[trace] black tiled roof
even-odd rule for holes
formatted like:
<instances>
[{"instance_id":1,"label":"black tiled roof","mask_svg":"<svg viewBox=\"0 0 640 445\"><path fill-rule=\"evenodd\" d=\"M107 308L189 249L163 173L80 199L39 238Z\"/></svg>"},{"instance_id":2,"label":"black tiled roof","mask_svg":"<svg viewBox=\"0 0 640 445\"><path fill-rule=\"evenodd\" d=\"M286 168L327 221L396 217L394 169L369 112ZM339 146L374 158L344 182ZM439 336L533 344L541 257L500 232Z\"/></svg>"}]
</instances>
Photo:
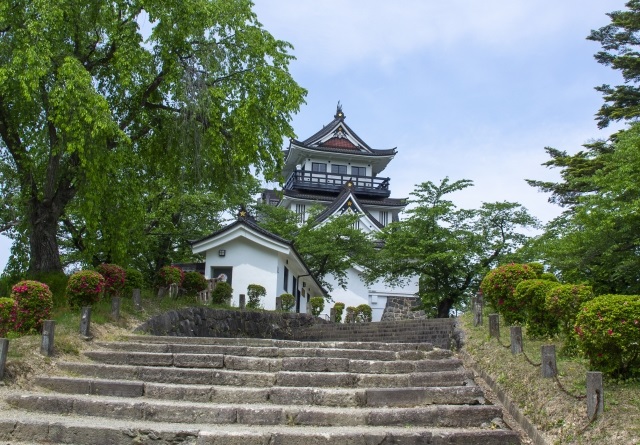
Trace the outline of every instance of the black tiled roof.
<instances>
[{"instance_id":1,"label":"black tiled roof","mask_svg":"<svg viewBox=\"0 0 640 445\"><path fill-rule=\"evenodd\" d=\"M331 202L337 199L336 195L319 194L309 193L303 193L296 190L284 190L283 192L284 196L295 198L311 200L323 202ZM358 198L358 203L365 205L396 206L404 206L407 204L406 199L391 198L373 199L368 199Z\"/></svg>"}]
</instances>

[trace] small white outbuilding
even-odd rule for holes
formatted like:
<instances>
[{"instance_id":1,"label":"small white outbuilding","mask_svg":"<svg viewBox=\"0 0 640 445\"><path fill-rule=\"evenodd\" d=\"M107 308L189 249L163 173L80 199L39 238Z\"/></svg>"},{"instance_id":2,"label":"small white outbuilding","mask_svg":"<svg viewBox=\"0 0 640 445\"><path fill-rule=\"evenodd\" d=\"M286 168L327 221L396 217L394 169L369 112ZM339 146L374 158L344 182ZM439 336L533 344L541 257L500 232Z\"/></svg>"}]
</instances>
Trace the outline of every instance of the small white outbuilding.
<instances>
[{"instance_id":1,"label":"small white outbuilding","mask_svg":"<svg viewBox=\"0 0 640 445\"><path fill-rule=\"evenodd\" d=\"M233 288L232 305L238 306L240 294L246 294L249 285L256 284L263 286L266 290L266 297L262 304L265 309L275 309L275 298L284 293L293 294L296 298L295 312L307 313L309 299L318 296L326 296L326 292L311 274L308 268L290 241L280 237L258 226L254 219L245 210L241 210L236 221L204 238L192 242L192 249L194 254L205 254L205 278L223 277Z\"/></svg>"}]
</instances>

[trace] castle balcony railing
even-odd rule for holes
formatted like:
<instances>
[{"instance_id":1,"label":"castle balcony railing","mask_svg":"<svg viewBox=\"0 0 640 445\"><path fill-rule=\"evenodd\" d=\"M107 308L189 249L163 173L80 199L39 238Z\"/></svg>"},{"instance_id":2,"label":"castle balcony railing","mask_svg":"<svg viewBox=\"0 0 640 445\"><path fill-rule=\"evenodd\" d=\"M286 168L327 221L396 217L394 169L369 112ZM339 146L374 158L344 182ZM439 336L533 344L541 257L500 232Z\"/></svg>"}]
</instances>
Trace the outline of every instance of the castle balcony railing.
<instances>
[{"instance_id":1,"label":"castle balcony railing","mask_svg":"<svg viewBox=\"0 0 640 445\"><path fill-rule=\"evenodd\" d=\"M389 183L389 178L385 178L366 176L357 176L353 175L311 171L305 170L295 170L287 179L284 188L286 190L300 190L318 192L324 192L339 193L347 182L352 181L354 188L355 195L365 196L380 197L386 198L390 196Z\"/></svg>"}]
</instances>

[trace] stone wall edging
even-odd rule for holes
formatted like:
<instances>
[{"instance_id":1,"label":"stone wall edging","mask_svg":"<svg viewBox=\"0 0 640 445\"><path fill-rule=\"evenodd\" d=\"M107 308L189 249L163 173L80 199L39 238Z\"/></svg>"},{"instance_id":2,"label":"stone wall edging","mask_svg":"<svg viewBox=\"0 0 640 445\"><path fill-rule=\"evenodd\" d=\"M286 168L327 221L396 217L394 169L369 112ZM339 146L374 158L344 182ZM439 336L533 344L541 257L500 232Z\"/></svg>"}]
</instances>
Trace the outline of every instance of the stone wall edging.
<instances>
[{"instance_id":1,"label":"stone wall edging","mask_svg":"<svg viewBox=\"0 0 640 445\"><path fill-rule=\"evenodd\" d=\"M537 429L522 413L518 407L494 380L483 369L479 368L474 359L467 353L463 349L458 352L464 357L465 367L470 368L483 379L496 395L505 409L525 432L535 445L549 445L542 435Z\"/></svg>"}]
</instances>

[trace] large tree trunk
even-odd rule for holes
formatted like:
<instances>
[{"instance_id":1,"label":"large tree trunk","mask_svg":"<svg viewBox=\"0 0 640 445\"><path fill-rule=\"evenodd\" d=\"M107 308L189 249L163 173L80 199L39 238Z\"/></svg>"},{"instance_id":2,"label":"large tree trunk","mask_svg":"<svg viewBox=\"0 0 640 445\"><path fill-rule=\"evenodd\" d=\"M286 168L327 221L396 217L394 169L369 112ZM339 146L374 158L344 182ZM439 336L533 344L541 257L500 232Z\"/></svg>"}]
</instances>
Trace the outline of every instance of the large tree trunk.
<instances>
[{"instance_id":1,"label":"large tree trunk","mask_svg":"<svg viewBox=\"0 0 640 445\"><path fill-rule=\"evenodd\" d=\"M29 274L33 274L53 272L63 272L60 256L57 238L58 221L59 215L52 207L50 203L32 199L30 208L29 231L30 256L29 263Z\"/></svg>"},{"instance_id":2,"label":"large tree trunk","mask_svg":"<svg viewBox=\"0 0 640 445\"><path fill-rule=\"evenodd\" d=\"M437 318L449 318L450 316L451 309L453 305L454 300L451 298L447 297L440 301L438 305L437 312Z\"/></svg>"}]
</instances>

